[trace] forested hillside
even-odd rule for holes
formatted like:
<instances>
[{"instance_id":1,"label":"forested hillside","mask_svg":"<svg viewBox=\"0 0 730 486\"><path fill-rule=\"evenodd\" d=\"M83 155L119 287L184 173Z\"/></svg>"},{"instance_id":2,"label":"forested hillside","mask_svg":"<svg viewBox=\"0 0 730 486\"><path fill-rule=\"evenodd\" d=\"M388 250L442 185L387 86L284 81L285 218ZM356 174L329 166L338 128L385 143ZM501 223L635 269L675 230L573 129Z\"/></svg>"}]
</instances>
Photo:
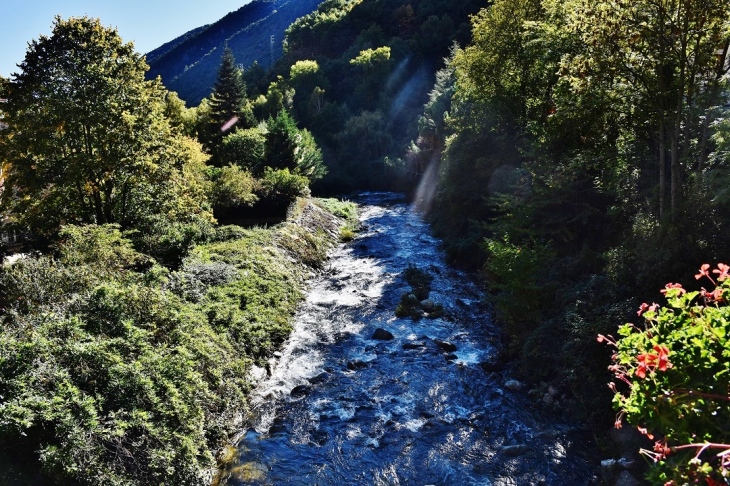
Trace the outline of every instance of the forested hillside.
<instances>
[{"instance_id":1,"label":"forested hillside","mask_svg":"<svg viewBox=\"0 0 730 486\"><path fill-rule=\"evenodd\" d=\"M178 93L181 98L191 105L196 105L209 94L214 83L221 54L226 45L230 48L241 65L248 67L255 62L264 67L268 67L281 56L282 42L286 28L298 18L311 12L317 7L319 0L254 0L254 1L227 15L215 23L196 29L147 54L147 60L151 68L147 75L150 80L159 75L167 88Z\"/></svg>"},{"instance_id":2,"label":"forested hillside","mask_svg":"<svg viewBox=\"0 0 730 486\"><path fill-rule=\"evenodd\" d=\"M424 170L422 162L403 157L417 136L418 120L434 81L434 72L440 68L454 43L465 44L469 38L468 16L478 10L480 2L470 0L458 3L430 0L406 1L365 1L327 0L313 13L298 20L287 31L284 57L274 67L273 74L279 76L266 90L266 105L259 101L263 114L285 107L292 112L300 124L311 130L322 147L329 173L319 186L322 190L337 192L359 187L410 188ZM272 95L282 100L276 108L270 106Z\"/></svg>"}]
</instances>

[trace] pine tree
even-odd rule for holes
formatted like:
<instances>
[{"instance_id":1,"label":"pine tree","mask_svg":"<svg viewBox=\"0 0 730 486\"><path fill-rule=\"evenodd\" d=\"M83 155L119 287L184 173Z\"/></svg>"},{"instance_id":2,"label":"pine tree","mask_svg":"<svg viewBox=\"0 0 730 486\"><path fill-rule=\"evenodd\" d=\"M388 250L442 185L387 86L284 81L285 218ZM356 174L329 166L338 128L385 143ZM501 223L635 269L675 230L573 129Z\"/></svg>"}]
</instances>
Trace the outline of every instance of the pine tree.
<instances>
[{"instance_id":1,"label":"pine tree","mask_svg":"<svg viewBox=\"0 0 730 486\"><path fill-rule=\"evenodd\" d=\"M270 117L268 121L268 132L265 145L265 150L267 162L266 165L275 169L287 169L294 170L297 166L298 141L300 137L295 121L285 110L281 110L278 114L276 118Z\"/></svg>"},{"instance_id":2,"label":"pine tree","mask_svg":"<svg viewBox=\"0 0 730 486\"><path fill-rule=\"evenodd\" d=\"M226 47L222 56L221 64L211 97L211 137L209 148L215 153L217 147L221 142L224 135L235 128L252 128L255 124L255 118L246 97L246 87L242 77L242 72L236 65L232 50Z\"/></svg>"}]
</instances>

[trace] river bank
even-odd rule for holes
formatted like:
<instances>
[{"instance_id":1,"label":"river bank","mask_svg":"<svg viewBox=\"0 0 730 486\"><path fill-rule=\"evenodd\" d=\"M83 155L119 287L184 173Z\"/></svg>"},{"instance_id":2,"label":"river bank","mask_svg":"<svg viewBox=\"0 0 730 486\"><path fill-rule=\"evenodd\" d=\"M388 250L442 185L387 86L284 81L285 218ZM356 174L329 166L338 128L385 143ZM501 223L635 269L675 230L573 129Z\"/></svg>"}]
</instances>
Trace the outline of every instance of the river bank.
<instances>
[{"instance_id":1,"label":"river bank","mask_svg":"<svg viewBox=\"0 0 730 486\"><path fill-rule=\"evenodd\" d=\"M324 209L323 204L338 209L337 203L300 200L291 208L286 222L271 228L217 227L210 241L193 248L177 269L168 269L136 251L116 226L72 227L55 254L25 258L1 269L0 284L3 290L2 329L0 336L0 417L2 444L0 483L7 486L37 484L114 484L138 486L148 484L210 484L215 452L238 428L246 413L252 368L265 363L290 333L290 319L304 296L306 280L321 269L329 248L337 243L347 222Z\"/></svg>"}]
</instances>

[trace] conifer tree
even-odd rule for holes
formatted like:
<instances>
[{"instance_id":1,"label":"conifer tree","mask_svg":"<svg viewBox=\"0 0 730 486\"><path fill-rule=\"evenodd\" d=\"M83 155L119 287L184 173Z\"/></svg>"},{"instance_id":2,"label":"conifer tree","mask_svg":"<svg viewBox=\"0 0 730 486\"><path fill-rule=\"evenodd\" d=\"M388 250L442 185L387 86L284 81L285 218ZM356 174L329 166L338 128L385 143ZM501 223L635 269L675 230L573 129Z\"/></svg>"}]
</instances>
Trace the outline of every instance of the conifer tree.
<instances>
[{"instance_id":1,"label":"conifer tree","mask_svg":"<svg viewBox=\"0 0 730 486\"><path fill-rule=\"evenodd\" d=\"M265 145L265 150L267 162L267 166L277 169L295 169L297 165L297 152L299 133L297 129L295 120L285 110L281 110L275 118L270 117L268 121L268 132Z\"/></svg>"},{"instance_id":2,"label":"conifer tree","mask_svg":"<svg viewBox=\"0 0 730 486\"><path fill-rule=\"evenodd\" d=\"M246 98L246 87L242 77L241 70L236 66L234 57L231 49L226 47L222 56L221 64L211 97L211 115L210 119L212 135L209 148L215 153L217 147L221 142L224 135L235 128L250 128L254 126L255 120L252 110Z\"/></svg>"}]
</instances>

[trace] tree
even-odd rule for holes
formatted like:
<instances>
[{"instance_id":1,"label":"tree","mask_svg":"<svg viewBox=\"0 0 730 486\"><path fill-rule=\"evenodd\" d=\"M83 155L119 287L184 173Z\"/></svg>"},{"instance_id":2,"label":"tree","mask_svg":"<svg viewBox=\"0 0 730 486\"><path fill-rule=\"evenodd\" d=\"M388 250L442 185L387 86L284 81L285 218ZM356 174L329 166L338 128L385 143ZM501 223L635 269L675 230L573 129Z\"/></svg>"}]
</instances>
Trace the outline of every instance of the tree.
<instances>
[{"instance_id":1,"label":"tree","mask_svg":"<svg viewBox=\"0 0 730 486\"><path fill-rule=\"evenodd\" d=\"M568 18L569 28L577 33L587 47L584 52L564 62L566 78L576 96L599 92L611 98L616 113L632 120L630 130L654 142L659 185L658 212L661 217L666 211L667 182L669 186L670 211L674 217L680 202L682 180L702 172L709 153L708 137L711 124L717 115L713 107L718 104L723 79L728 71L727 58L730 35L726 22L730 15L730 3L721 0L663 1L604 0L600 1L575 0Z\"/></svg>"},{"instance_id":2,"label":"tree","mask_svg":"<svg viewBox=\"0 0 730 486\"><path fill-rule=\"evenodd\" d=\"M391 65L391 48L386 46L375 49L369 49L361 51L358 56L350 60L350 64L357 67L363 76L356 89L357 94L363 98L366 103L374 103L379 97L381 91L386 83Z\"/></svg>"},{"instance_id":3,"label":"tree","mask_svg":"<svg viewBox=\"0 0 730 486\"><path fill-rule=\"evenodd\" d=\"M308 130L298 130L295 121L287 112L282 110L275 118L270 118L268 122L268 131L266 135L265 150L267 167L279 170L286 169L296 175L304 176L311 182L321 179L327 172L323 162L322 152L318 147L314 138Z\"/></svg>"},{"instance_id":4,"label":"tree","mask_svg":"<svg viewBox=\"0 0 730 486\"><path fill-rule=\"evenodd\" d=\"M216 134L213 139L216 144L220 142L224 133L234 127L247 128L253 127L255 123L252 110L246 98L246 87L243 81L241 70L236 66L234 57L231 49L226 47L223 54L221 63L211 97L210 103L211 107L211 131ZM234 118L238 120L230 125Z\"/></svg>"},{"instance_id":5,"label":"tree","mask_svg":"<svg viewBox=\"0 0 730 486\"><path fill-rule=\"evenodd\" d=\"M295 63L290 69L289 85L295 90L295 95L293 101L294 112L299 120L304 122L308 121L309 109L310 101L313 95L318 96L323 95L324 91L328 84L328 80L321 70L317 62L310 60L302 60Z\"/></svg>"},{"instance_id":6,"label":"tree","mask_svg":"<svg viewBox=\"0 0 730 486\"><path fill-rule=\"evenodd\" d=\"M266 130L260 127L256 127L248 129L239 130L224 137L220 152L221 161L225 164L235 165L253 172L260 171L265 161Z\"/></svg>"},{"instance_id":7,"label":"tree","mask_svg":"<svg viewBox=\"0 0 730 486\"><path fill-rule=\"evenodd\" d=\"M265 151L266 155L266 166L276 169L288 169L293 170L296 166L297 141L298 131L295 120L284 110L281 110L275 118L270 117L268 121L268 133L266 137Z\"/></svg>"},{"instance_id":8,"label":"tree","mask_svg":"<svg viewBox=\"0 0 730 486\"><path fill-rule=\"evenodd\" d=\"M12 189L12 196L5 196L3 203L14 219L37 235L54 236L61 224L71 223L119 224L132 226L152 214L175 214L181 219L209 215L204 209L205 198L196 187L205 158L198 144L179 135L164 116L166 92L159 79L145 82L144 75L148 67L141 55L135 52L133 44L123 42L116 30L104 27L98 19L56 17L51 37L43 36L31 42L18 74L11 80L6 107L6 119L14 135L1 141L2 154L9 164L5 186Z\"/></svg>"}]
</instances>

